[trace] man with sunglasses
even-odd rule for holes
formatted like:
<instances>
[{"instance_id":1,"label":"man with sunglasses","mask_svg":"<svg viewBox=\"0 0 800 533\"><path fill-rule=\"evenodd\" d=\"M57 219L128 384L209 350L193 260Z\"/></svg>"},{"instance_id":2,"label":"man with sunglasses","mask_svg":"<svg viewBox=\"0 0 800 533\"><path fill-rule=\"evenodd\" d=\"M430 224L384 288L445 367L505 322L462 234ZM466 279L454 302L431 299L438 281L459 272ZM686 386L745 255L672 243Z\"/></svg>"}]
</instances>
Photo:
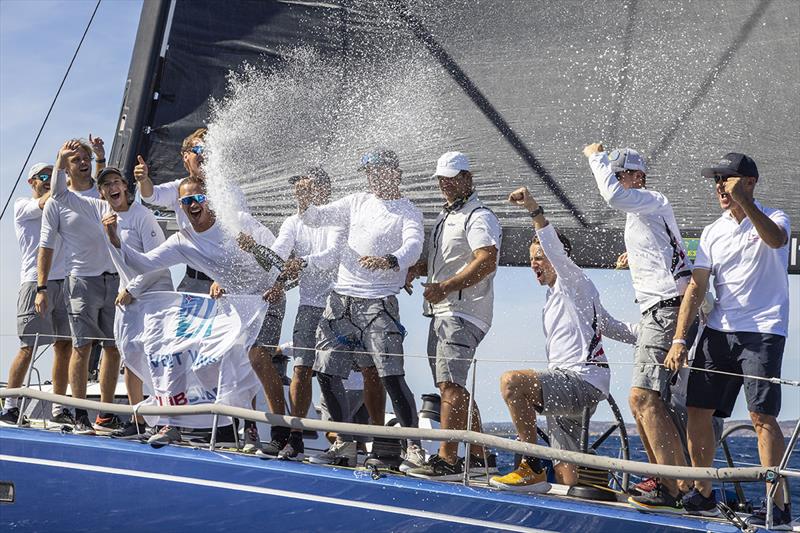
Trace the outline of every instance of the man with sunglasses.
<instances>
[{"instance_id":1,"label":"man with sunglasses","mask_svg":"<svg viewBox=\"0 0 800 533\"><path fill-rule=\"evenodd\" d=\"M187 229L191 230L192 226L181 207L179 200L179 186L184 178L180 178L163 184L154 185L149 175L149 168L142 156L138 156L138 163L134 169L134 175L142 200L153 205L174 210L177 223L180 229ZM202 167L205 147L204 140L207 130L204 126L195 130L183 140L181 148L181 155L184 166L189 176L204 182L205 175ZM187 265L186 273L179 285L177 290L181 292L190 292L208 295L213 281L208 275Z\"/></svg>"},{"instance_id":2,"label":"man with sunglasses","mask_svg":"<svg viewBox=\"0 0 800 533\"><path fill-rule=\"evenodd\" d=\"M711 430L712 416L730 416L741 387L744 383L748 410L757 434L760 463L767 468L778 465L785 451L784 438L777 420L781 404L781 386L766 379L780 377L789 315L788 263L789 253L790 220L782 210L766 207L753 198L759 178L756 162L742 153L727 153L716 166L701 169L702 176L714 179L716 196L724 214L702 231L690 284L681 307L672 347L664 364L675 372L687 363L687 333L705 296L712 274L716 300L699 341L692 368L724 371L734 374L767 378L762 380L696 371L690 372L687 391L688 433L689 451L693 466L711 467L714 456L715 444ZM710 481L695 481L693 490L684 498L684 509L693 514L714 514L716 502ZM776 490L772 511L773 526L785 526L791 522L791 512L782 490ZM748 519L749 525L765 527L768 510L765 504Z\"/></svg>"},{"instance_id":3,"label":"man with sunglasses","mask_svg":"<svg viewBox=\"0 0 800 533\"><path fill-rule=\"evenodd\" d=\"M233 294L258 294L266 296L280 273L277 266L282 260L268 248L276 240L271 231L246 212L239 212L240 236L233 240L217 220L207 201L204 181L194 177L183 179L178 189L181 209L192 228L181 229L156 248L142 254L118 238L116 215L112 214L103 219L107 234L113 246L121 250L123 260L128 267L140 274L181 264L210 273L220 286L211 297L220 297L222 291ZM249 352L251 364L265 391L270 410L276 414L285 414L285 406L282 382L270 358L265 358L257 343ZM177 429L167 426L160 431L160 445L181 438ZM272 426L272 439L285 445L288 440L289 431L287 427ZM297 270L297 261L286 261L284 271ZM263 326L260 338L265 334Z\"/></svg>"},{"instance_id":4,"label":"man with sunglasses","mask_svg":"<svg viewBox=\"0 0 800 533\"><path fill-rule=\"evenodd\" d=\"M41 347L52 344L54 353L52 371L53 393L65 395L68 382L68 370L72 346L65 300L63 295L64 261L59 242L57 246L52 267L46 286L41 288L50 294L53 304L41 314L36 312L37 279L36 264L40 238L43 208L50 197L51 178L53 166L45 163L37 163L29 170L28 181L32 189L32 197L18 198L14 205L14 223L21 256L21 270L17 309L17 327L20 340L20 349L10 366L7 387L13 388L22 386L33 355L34 346ZM0 417L0 423L16 425L19 418L19 398L13 397L5 400L5 410ZM51 421L62 424L73 424L74 420L68 409L53 403ZM36 334L40 335L37 343Z\"/></svg>"},{"instance_id":5,"label":"man with sunglasses","mask_svg":"<svg viewBox=\"0 0 800 533\"><path fill-rule=\"evenodd\" d=\"M680 232L670 203L663 194L646 189L646 164L643 157L633 149L627 148L606 153L602 144L596 143L584 147L584 154L588 160L600 193L609 206L627 214L624 236L628 262L636 296L642 315L639 325L629 403L650 462L667 465L685 466L686 460L677 426L670 412L670 372L662 366L670 347L683 294L691 276L691 268L684 249ZM638 486L639 494L628 499L630 504L640 509L679 512L681 508L681 493L689 489L687 482L664 478L657 481L649 492Z\"/></svg>"},{"instance_id":6,"label":"man with sunglasses","mask_svg":"<svg viewBox=\"0 0 800 533\"><path fill-rule=\"evenodd\" d=\"M103 351L99 374L102 402L113 402L118 374L120 357L114 340L115 300L118 292L119 278L108 249L103 240L103 233L95 218L82 211L77 211L62 201L67 193L98 199L100 194L91 175L91 155L93 151L101 159L102 139L93 138L90 145L75 139L66 142L59 151L53 172L56 177L52 186L52 198L44 208L37 266L37 287L36 306L38 311L44 313L54 302L45 290L50 273L54 252L59 243L63 246L67 275L65 289L73 341L73 352L70 360L69 379L73 397L85 398L89 365L95 339L102 338ZM78 434L93 434L97 431L110 432L120 427L121 423L115 414L99 413L93 426L90 422L86 410L76 409L73 431ZM70 180L69 191L66 186L67 176ZM57 183L63 183L63 187L58 187ZM59 172L63 178L59 181Z\"/></svg>"},{"instance_id":7,"label":"man with sunglasses","mask_svg":"<svg viewBox=\"0 0 800 533\"><path fill-rule=\"evenodd\" d=\"M310 227L337 226L347 231L347 246L343 248L337 276L320 323L317 335L317 354L314 366L322 392L333 420L347 423L349 410L342 382L349 375L354 360L361 369L375 367L386 391L391 399L396 417L402 427L416 427L418 422L414 397L405 381L402 355L405 330L400 321L396 294L404 287L408 268L416 263L421 255L424 237L422 213L407 199L403 197L400 188L402 173L396 153L386 149L375 149L361 156L359 170L365 172L369 192L355 193L325 205L310 205L301 215L302 222ZM356 443L352 436L339 435L329 450L309 459L315 463L356 466ZM399 464L399 458L395 452L392 457L380 462ZM412 445L420 446L418 441L409 443L409 458L414 455Z\"/></svg>"}]
</instances>

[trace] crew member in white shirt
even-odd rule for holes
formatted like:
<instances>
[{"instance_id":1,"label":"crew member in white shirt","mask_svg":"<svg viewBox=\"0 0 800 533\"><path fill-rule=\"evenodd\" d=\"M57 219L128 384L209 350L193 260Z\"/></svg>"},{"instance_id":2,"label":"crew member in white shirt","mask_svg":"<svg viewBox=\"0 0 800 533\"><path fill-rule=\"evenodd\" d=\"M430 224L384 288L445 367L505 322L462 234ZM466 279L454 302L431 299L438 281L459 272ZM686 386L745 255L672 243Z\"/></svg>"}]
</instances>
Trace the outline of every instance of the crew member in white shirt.
<instances>
[{"instance_id":1,"label":"crew member in white shirt","mask_svg":"<svg viewBox=\"0 0 800 533\"><path fill-rule=\"evenodd\" d=\"M686 462L681 439L670 411L670 372L662 366L674 334L681 299L691 276L691 270L671 204L663 194L646 188L646 163L642 155L630 148L615 150L607 154L602 144L594 143L583 148L601 195L610 207L627 213L624 237L628 261L637 301L642 315L636 347L629 403L650 462L658 464L685 466ZM654 491L631 496L629 503L644 510L661 510L674 513L680 509L680 493L689 490L688 482L665 478L658 481Z\"/></svg>"},{"instance_id":2,"label":"crew member in white shirt","mask_svg":"<svg viewBox=\"0 0 800 533\"><path fill-rule=\"evenodd\" d=\"M179 229L191 230L192 226L189 221L180 204L179 186L184 178L180 178L163 184L154 185L149 174L149 167L140 154L137 164L134 169L134 178L140 193L141 199L149 204L174 210ZM202 167L205 147L204 140L207 130L203 127L194 131L183 140L181 148L181 155L184 166L189 176L205 182L205 175ZM187 265L186 273L178 287L178 292L189 292L203 294L208 294L213 280L206 274Z\"/></svg>"},{"instance_id":3,"label":"crew member in white shirt","mask_svg":"<svg viewBox=\"0 0 800 533\"><path fill-rule=\"evenodd\" d=\"M95 218L74 210L60 200L68 190L57 191L54 183L51 201L47 202L43 214L40 249L37 265L37 283L39 287L45 286L49 278L55 247L63 246L66 272L65 289L73 341L73 351L70 362L69 379L73 397L86 398L88 368L93 346L102 337L103 352L99 371L101 402L113 402L118 375L120 357L114 340L115 300L118 292L119 278L104 240L102 228ZM98 199L100 195L91 174L91 156L93 152L104 168L105 162L101 139L90 137L92 146L77 140L69 141L60 149L54 171L54 182L58 179L59 170L70 178L69 192ZM77 434L93 434L95 430L112 431L120 426L118 418L111 413L98 413L94 426L89 422L87 411L76 408L73 432ZM37 309L43 313L51 302L46 291L40 291L36 298Z\"/></svg>"},{"instance_id":4,"label":"crew member in white shirt","mask_svg":"<svg viewBox=\"0 0 800 533\"><path fill-rule=\"evenodd\" d=\"M467 378L477 347L491 327L493 315L493 279L498 265L502 234L500 223L494 213L480 201L475 190L468 159L462 152L447 152L439 158L434 176L446 202L432 229L428 256L409 270L408 280L427 273L424 295L424 315L431 317L428 339L428 357L434 381L441 394L441 428L463 430L467 426L470 398L467 388ZM422 467L407 469L406 463L400 466L409 476L442 479L461 479L465 460L458 458L458 442L441 442L439 453L430 457ZM483 447L473 445L470 450L470 468L481 472L486 470ZM480 413L475 404L471 430L482 433ZM493 454L486 457L490 471L496 471L496 458Z\"/></svg>"},{"instance_id":5,"label":"crew member in white shirt","mask_svg":"<svg viewBox=\"0 0 800 533\"><path fill-rule=\"evenodd\" d=\"M101 199L82 196L67 189L65 172L58 172L53 182L53 196L62 204L73 211L95 221L100 228L103 217L112 212L116 214L120 231L120 238L129 246L143 253L154 249L165 240L164 234L151 211L133 199L128 189L128 181L118 168L106 167L97 176L96 182ZM142 275L132 276L125 275L125 267L114 253L110 257L120 277L119 291L115 300L117 307L114 323L114 336L118 348L127 361L145 356L126 340L125 332L129 323L140 318L129 313L125 307L147 291L173 291L171 275L167 269L154 270ZM135 405L144 400L142 379L126 367L125 372L125 383L130 404ZM133 438L145 434L145 419L140 415L113 431L112 435L119 438ZM109 432L103 425L97 424L95 430Z\"/></svg>"},{"instance_id":6,"label":"crew member in white shirt","mask_svg":"<svg viewBox=\"0 0 800 533\"><path fill-rule=\"evenodd\" d=\"M52 344L54 355L52 370L53 393L66 394L69 363L72 346L65 300L63 294L64 265L59 246L47 285L41 289L50 293L53 303L43 314L36 313L35 300L37 292L37 279L36 264L39 245L43 209L49 197L53 166L46 163L36 163L29 171L28 182L32 189L32 197L16 199L14 206L14 223L21 256L21 266L20 283L17 306L17 329L20 340L20 349L10 366L7 387L14 388L22 386L32 358L34 346L40 347ZM5 410L0 417L0 423L16 425L19 418L19 397L6 398L4 405ZM53 403L51 421L62 424L73 424L74 420L68 410ZM36 343L36 334L41 335Z\"/></svg>"},{"instance_id":7,"label":"crew member in white shirt","mask_svg":"<svg viewBox=\"0 0 800 533\"><path fill-rule=\"evenodd\" d=\"M240 213L241 233L238 240L233 240L217 221L215 215L208 205L203 181L192 177L184 179L179 188L182 209L192 226L192 230L182 229L169 237L164 243L146 253L140 253L118 239L116 228L116 215L107 216L103 222L112 245L120 250L124 263L135 273L140 274L181 264L185 264L201 271L210 273L218 283L221 289L211 297L220 297L222 291L232 294L265 294L272 286L279 272L264 250L273 243L275 238L271 231L246 212ZM249 350L250 361L265 390L268 404L272 412L281 415L285 413L285 403L282 382L270 358L265 361L257 344ZM162 444L180 438L179 432L162 429ZM283 441L288 439L288 428L273 426L273 440L278 434ZM288 262L284 267L288 270L297 268L295 262Z\"/></svg>"},{"instance_id":8,"label":"crew member in white shirt","mask_svg":"<svg viewBox=\"0 0 800 533\"><path fill-rule=\"evenodd\" d=\"M313 368L315 360L316 332L324 310L326 301L335 281L341 250L346 241L344 229L337 226L307 227L299 217L311 205L324 205L329 202L331 193L331 179L322 167L314 167L302 175L292 176L288 182L293 186L298 206L298 214L291 215L281 225L277 238L271 247L282 259L287 260L293 253L301 261L303 268L299 275L299 305L293 330L292 353L294 359L293 372L289 393L292 416L306 417L311 401ZM288 441L282 449L275 450L265 447L259 455L274 456L289 460L304 460L303 434L301 430L292 430ZM279 280L275 286L283 286Z\"/></svg>"},{"instance_id":9,"label":"crew member in white shirt","mask_svg":"<svg viewBox=\"0 0 800 533\"><path fill-rule=\"evenodd\" d=\"M571 247L568 240L557 232L544 216L544 211L524 186L511 193L508 200L513 204L523 206L533 219L536 235L530 249L531 265L539 283L548 287L546 302L542 314L549 370L517 370L504 373L501 379L500 389L522 442L536 443L536 413L546 415L551 448L580 451L579 441L581 432L583 410L588 407L593 414L598 403L609 396L610 373L602 342L603 335L632 345L636 340L636 325L619 322L608 314L601 303L597 289L585 273L569 257ZM525 457L518 469L504 476L491 477L490 485L498 488L528 492L546 492L551 488L537 458ZM572 485L577 484L577 471L574 465L561 462L555 465L556 480L561 484Z\"/></svg>"},{"instance_id":10,"label":"crew member in white shirt","mask_svg":"<svg viewBox=\"0 0 800 533\"><path fill-rule=\"evenodd\" d=\"M348 231L347 244L343 248L336 281L328 300L318 332L317 353L314 368L333 420L347 422L348 409L341 380L349 375L354 359L362 370L375 366L402 427L417 427L417 413L414 398L405 381L402 354L405 329L401 323L396 295L404 286L408 268L417 262L422 252L424 233L421 212L399 191L402 175L397 156L392 150L376 149L362 156L360 166L366 175L369 192L355 193L323 206L310 205L301 215L302 221L309 227L337 226ZM355 466L356 444L352 437L340 435L327 452L310 458L310 462ZM398 457L384 457L385 461L400 462Z\"/></svg>"},{"instance_id":11,"label":"crew member in white shirt","mask_svg":"<svg viewBox=\"0 0 800 533\"><path fill-rule=\"evenodd\" d=\"M754 199L754 191L759 179L758 167L751 158L741 153L727 153L716 166L702 169L702 175L715 180L715 190L723 215L702 231L694 266L693 275L681 308L673 343L665 364L670 370L677 370L687 363L686 336L706 293L712 275L716 299L698 344L688 382L687 397L689 453L694 467L711 467L714 457L715 444L712 430L712 416L730 417L740 388L744 384L748 410L757 434L760 460L765 468L778 465L785 451L784 438L777 420L781 404L781 389L778 383L698 371L704 369L723 371L739 375L773 378L780 378L789 314L788 268L790 220L784 212L763 205ZM707 515L716 513L716 502L710 481L695 481L693 490L684 497L683 504L687 512ZM773 526L783 526L791 522L790 508L780 488L776 492L772 512ZM768 509L764 506L747 519L751 526L765 527Z\"/></svg>"}]
</instances>

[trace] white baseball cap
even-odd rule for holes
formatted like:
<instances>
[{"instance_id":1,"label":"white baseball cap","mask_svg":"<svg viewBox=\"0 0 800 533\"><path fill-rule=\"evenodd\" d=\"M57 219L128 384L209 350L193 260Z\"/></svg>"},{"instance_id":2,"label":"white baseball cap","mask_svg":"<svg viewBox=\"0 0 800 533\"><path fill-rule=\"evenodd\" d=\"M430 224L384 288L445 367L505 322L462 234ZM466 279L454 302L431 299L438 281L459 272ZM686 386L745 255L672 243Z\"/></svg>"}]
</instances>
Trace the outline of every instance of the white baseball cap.
<instances>
[{"instance_id":1,"label":"white baseball cap","mask_svg":"<svg viewBox=\"0 0 800 533\"><path fill-rule=\"evenodd\" d=\"M53 166L52 164L40 162L33 165L30 169L28 175L29 180L36 177L39 173L48 168L52 170Z\"/></svg>"},{"instance_id":2,"label":"white baseball cap","mask_svg":"<svg viewBox=\"0 0 800 533\"><path fill-rule=\"evenodd\" d=\"M442 155L438 160L436 170L434 176L454 177L463 171L469 171L470 167L468 159L463 153L456 151L451 151Z\"/></svg>"}]
</instances>

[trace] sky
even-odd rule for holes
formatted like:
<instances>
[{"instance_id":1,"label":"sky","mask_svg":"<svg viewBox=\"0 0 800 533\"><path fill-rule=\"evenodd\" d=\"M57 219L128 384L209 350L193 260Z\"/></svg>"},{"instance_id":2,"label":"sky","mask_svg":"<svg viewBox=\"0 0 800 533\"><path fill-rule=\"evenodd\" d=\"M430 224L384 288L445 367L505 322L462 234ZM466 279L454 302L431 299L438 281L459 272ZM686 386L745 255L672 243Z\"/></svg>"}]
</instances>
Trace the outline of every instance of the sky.
<instances>
[{"instance_id":1,"label":"sky","mask_svg":"<svg viewBox=\"0 0 800 533\"><path fill-rule=\"evenodd\" d=\"M96 2L92 0L50 1L1 0L0 9L0 198L4 203L8 196ZM71 137L101 136L106 142L106 150L109 155L119 112L142 4L141 0L104 0L28 166L39 161L53 161L60 145ZM545 368L545 359L541 315L545 294L528 268L501 267L495 279L495 317L493 326L477 352L476 397L485 421L509 421L509 416L499 393L499 378L503 371L520 368ZM4 282L0 284L0 381L7 380L8 367L18 347L15 312L19 277L19 255L13 228L13 209L0 222L0 273ZM407 379L416 396L435 391L425 356L428 320L422 317L421 287L417 286L414 295L399 294L401 319L409 333L405 341ZM632 322L640 317L627 271L590 270L589 275L600 292L605 307L619 319ZM605 350L612 365L612 393L628 422L633 422L626 402L633 354L632 347L605 339ZM800 276L789 276L792 299L789 334L784 355L783 376L789 379L800 380ZM800 389L784 387L782 419L800 418ZM297 290L289 293L281 341L289 341L297 303ZM37 366L44 380L49 378L50 354L46 352ZM732 417L741 420L748 416L741 396ZM598 409L595 420L611 420L610 412L604 402ZM24 176L13 197L31 194ZM183 273L176 270L173 277L177 279Z\"/></svg>"}]
</instances>

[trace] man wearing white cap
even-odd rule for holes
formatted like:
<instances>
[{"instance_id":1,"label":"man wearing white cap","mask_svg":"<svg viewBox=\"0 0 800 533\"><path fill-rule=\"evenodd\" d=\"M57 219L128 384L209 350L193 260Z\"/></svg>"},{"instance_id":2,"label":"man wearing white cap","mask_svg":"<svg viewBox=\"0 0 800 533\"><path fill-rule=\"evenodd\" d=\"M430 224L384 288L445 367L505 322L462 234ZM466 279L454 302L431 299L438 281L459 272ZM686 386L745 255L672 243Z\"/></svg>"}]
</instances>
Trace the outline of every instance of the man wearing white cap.
<instances>
[{"instance_id":1,"label":"man wearing white cap","mask_svg":"<svg viewBox=\"0 0 800 533\"><path fill-rule=\"evenodd\" d=\"M450 151L439 158L434 176L446 201L432 229L428 256L409 270L407 283L426 272L428 277L424 293L424 315L431 317L428 340L428 357L435 384L441 392L441 428L446 429L466 429L470 399L466 386L468 373L477 347L490 328L493 314L493 280L498 264L502 233L500 224L494 213L480 201L474 188L468 159L462 152ZM458 456L458 442L441 442L439 453L434 455L421 467L401 466L410 476L441 479L457 479L463 475L464 463ZM484 449L479 446L472 446L469 466L484 471ZM481 432L480 416L476 405L471 430ZM496 469L494 456L490 456L488 467Z\"/></svg>"},{"instance_id":2,"label":"man wearing white cap","mask_svg":"<svg viewBox=\"0 0 800 533\"><path fill-rule=\"evenodd\" d=\"M601 195L610 207L627 213L624 236L629 266L636 296L642 315L639 325L629 403L650 462L668 465L685 466L686 461L678 431L669 411L671 372L662 366L672 342L682 298L691 276L691 268L684 249L680 232L670 203L662 193L645 189L647 167L643 156L631 148L615 150L608 155L601 143L594 143L584 148ZM640 509L673 512L682 512L681 493L689 489L687 482L664 478L656 482L649 493L639 489L641 495L629 497L629 503Z\"/></svg>"},{"instance_id":3,"label":"man wearing white cap","mask_svg":"<svg viewBox=\"0 0 800 533\"><path fill-rule=\"evenodd\" d=\"M72 346L65 300L63 295L64 263L58 242L49 280L41 290L50 293L53 304L41 314L36 312L37 276L36 266L39 243L43 209L50 196L50 190L53 166L46 163L37 163L29 170L28 181L33 191L31 198L17 198L14 207L14 223L21 256L21 273L17 309L17 323L21 346L9 369L8 388L21 387L30 364L37 334L41 335L38 341L38 347L53 343L54 355L52 371L53 391L57 394L65 394L68 381L68 370ZM5 410L0 417L1 424L16 424L19 418L18 397L5 399ZM72 423L73 419L69 411L54 403L51 420L58 423Z\"/></svg>"}]
</instances>

